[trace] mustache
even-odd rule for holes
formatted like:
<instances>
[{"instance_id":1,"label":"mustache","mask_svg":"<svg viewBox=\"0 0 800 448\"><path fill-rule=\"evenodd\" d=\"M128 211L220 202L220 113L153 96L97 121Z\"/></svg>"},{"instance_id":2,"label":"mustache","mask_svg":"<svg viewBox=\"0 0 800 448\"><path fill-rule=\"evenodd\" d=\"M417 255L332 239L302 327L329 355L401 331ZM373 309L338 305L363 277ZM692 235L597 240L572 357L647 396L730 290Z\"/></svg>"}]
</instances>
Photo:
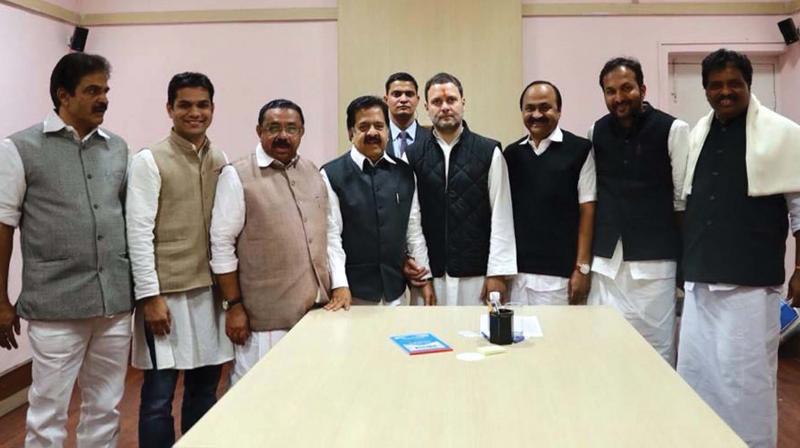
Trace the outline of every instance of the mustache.
<instances>
[{"instance_id":1,"label":"mustache","mask_svg":"<svg viewBox=\"0 0 800 448\"><path fill-rule=\"evenodd\" d=\"M101 103L92 107L92 112L104 112L107 110L108 106L108 104L106 103Z\"/></svg>"},{"instance_id":2,"label":"mustache","mask_svg":"<svg viewBox=\"0 0 800 448\"><path fill-rule=\"evenodd\" d=\"M718 101L728 100L735 101L738 97L737 95L733 94L729 94L727 95L722 95L718 97Z\"/></svg>"},{"instance_id":3,"label":"mustache","mask_svg":"<svg viewBox=\"0 0 800 448\"><path fill-rule=\"evenodd\" d=\"M284 139L278 139L274 140L271 146L274 148L280 148L289 149L291 148L291 144L288 140Z\"/></svg>"},{"instance_id":4,"label":"mustache","mask_svg":"<svg viewBox=\"0 0 800 448\"><path fill-rule=\"evenodd\" d=\"M381 138L378 136L366 136L364 140L365 143L370 144L380 144L381 142Z\"/></svg>"},{"instance_id":5,"label":"mustache","mask_svg":"<svg viewBox=\"0 0 800 448\"><path fill-rule=\"evenodd\" d=\"M548 123L549 119L542 117L544 118L530 118L526 120L526 124L530 125L535 124L544 124Z\"/></svg>"}]
</instances>

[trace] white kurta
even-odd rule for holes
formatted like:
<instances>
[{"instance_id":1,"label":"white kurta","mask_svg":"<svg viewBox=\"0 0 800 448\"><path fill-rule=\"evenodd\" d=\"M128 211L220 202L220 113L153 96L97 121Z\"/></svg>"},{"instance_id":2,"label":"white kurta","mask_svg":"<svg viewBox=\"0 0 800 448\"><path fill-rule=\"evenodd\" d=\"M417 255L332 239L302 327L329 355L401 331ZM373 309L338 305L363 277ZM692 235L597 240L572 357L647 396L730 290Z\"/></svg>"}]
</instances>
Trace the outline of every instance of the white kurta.
<instances>
[{"instance_id":1,"label":"white kurta","mask_svg":"<svg viewBox=\"0 0 800 448\"><path fill-rule=\"evenodd\" d=\"M611 258L594 256L592 266L593 275L591 288L587 303L597 305L610 305L621 311L625 317L671 366L675 361L675 309L676 293L675 278L677 271L677 262L672 260L625 261L620 239ZM682 190L689 148L689 125L681 120L674 120L671 126L667 142L672 171L673 187L673 206L675 211L683 211L685 207ZM588 138L592 140L593 126L589 129Z\"/></svg>"},{"instance_id":2,"label":"white kurta","mask_svg":"<svg viewBox=\"0 0 800 448\"><path fill-rule=\"evenodd\" d=\"M512 302L530 305L568 305L568 293L569 279L557 276L519 272L511 283L509 295ZM596 201L596 183L595 164L593 151L590 151L581 168L577 187L579 204ZM541 156L549 147L552 142L563 142L563 134L562 130L557 126L548 137L540 141L538 147L528 136L520 142L529 146L536 156Z\"/></svg>"},{"instance_id":3,"label":"white kurta","mask_svg":"<svg viewBox=\"0 0 800 448\"><path fill-rule=\"evenodd\" d=\"M164 295L170 312L172 322L170 334L162 336L154 336L155 355L158 369L191 369L204 366L221 364L234 358L232 344L225 334L225 318L221 307L217 304L211 286L183 292ZM126 208L128 242L134 281L135 300L161 294L155 266L154 238L155 220L158 211L161 182L159 171L151 152L145 148L133 157L129 171ZM154 369L145 336L144 319L138 308L134 315L134 331L132 357L133 366L140 369Z\"/></svg>"}]
</instances>

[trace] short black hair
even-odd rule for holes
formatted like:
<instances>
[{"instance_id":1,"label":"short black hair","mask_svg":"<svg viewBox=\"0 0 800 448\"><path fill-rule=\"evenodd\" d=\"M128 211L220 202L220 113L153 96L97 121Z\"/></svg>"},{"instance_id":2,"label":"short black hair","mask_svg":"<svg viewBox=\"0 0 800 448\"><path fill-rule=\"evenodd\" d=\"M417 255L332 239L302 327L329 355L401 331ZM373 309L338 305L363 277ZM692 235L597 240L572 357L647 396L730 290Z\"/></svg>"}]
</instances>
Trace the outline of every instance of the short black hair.
<instances>
[{"instance_id":1,"label":"short black hair","mask_svg":"<svg viewBox=\"0 0 800 448\"><path fill-rule=\"evenodd\" d=\"M258 120L258 125L261 125L264 117L265 112L272 109L290 109L294 110L298 113L300 117L301 123L304 127L305 122L304 117L302 110L299 105L290 100L284 99L274 99L265 104L259 111Z\"/></svg>"},{"instance_id":2,"label":"short black hair","mask_svg":"<svg viewBox=\"0 0 800 448\"><path fill-rule=\"evenodd\" d=\"M168 104L172 105L176 98L178 90L189 87L201 87L208 91L210 100L213 105L214 87L210 79L205 74L194 72L183 72L173 76L168 85Z\"/></svg>"},{"instance_id":3,"label":"short black hair","mask_svg":"<svg viewBox=\"0 0 800 448\"><path fill-rule=\"evenodd\" d=\"M431 86L439 84L453 83L458 89L459 93L463 98L463 88L461 82L454 75L444 72L442 72L437 74L432 77L426 82L425 89L425 99L427 103L428 97L428 92Z\"/></svg>"},{"instance_id":4,"label":"short black hair","mask_svg":"<svg viewBox=\"0 0 800 448\"><path fill-rule=\"evenodd\" d=\"M751 87L752 81L753 68L751 62L747 56L741 53L723 48L721 48L706 56L702 62L702 83L704 90L708 84L708 79L710 72L724 69L729 66L738 69L742 74L749 88Z\"/></svg>"},{"instance_id":5,"label":"short black hair","mask_svg":"<svg viewBox=\"0 0 800 448\"><path fill-rule=\"evenodd\" d=\"M625 67L633 71L635 75L637 83L640 87L644 85L644 78L642 68L640 62L634 58L624 57L616 57L606 62L601 71L599 77L599 84L602 90L604 89L603 78L610 72L619 67Z\"/></svg>"},{"instance_id":6,"label":"short black hair","mask_svg":"<svg viewBox=\"0 0 800 448\"><path fill-rule=\"evenodd\" d=\"M84 76L100 72L110 75L111 71L111 67L109 63L103 56L78 52L64 55L58 62L51 73L50 84L50 96L57 111L60 105L57 94L59 88L62 88L71 95L75 95L75 91L80 81Z\"/></svg>"},{"instance_id":7,"label":"short black hair","mask_svg":"<svg viewBox=\"0 0 800 448\"><path fill-rule=\"evenodd\" d=\"M356 116L357 112L363 110L370 109L374 107L380 107L383 112L386 125L389 126L389 117L388 106L381 98L374 96L361 96L351 101L346 110L346 120L347 130L351 129L355 126Z\"/></svg>"},{"instance_id":8,"label":"short black hair","mask_svg":"<svg viewBox=\"0 0 800 448\"><path fill-rule=\"evenodd\" d=\"M525 94L532 86L539 85L548 85L554 90L556 99L556 103L558 111L560 112L562 107L562 97L560 92L556 85L548 81L544 80L536 80L527 85L523 90L520 96L519 101L520 111L523 107L523 101Z\"/></svg>"},{"instance_id":9,"label":"short black hair","mask_svg":"<svg viewBox=\"0 0 800 448\"><path fill-rule=\"evenodd\" d=\"M411 74L404 72L397 72L389 76L385 84L385 93L389 93L390 86L393 82L400 81L411 82L414 86L415 91L418 93L418 84L415 78Z\"/></svg>"}]
</instances>

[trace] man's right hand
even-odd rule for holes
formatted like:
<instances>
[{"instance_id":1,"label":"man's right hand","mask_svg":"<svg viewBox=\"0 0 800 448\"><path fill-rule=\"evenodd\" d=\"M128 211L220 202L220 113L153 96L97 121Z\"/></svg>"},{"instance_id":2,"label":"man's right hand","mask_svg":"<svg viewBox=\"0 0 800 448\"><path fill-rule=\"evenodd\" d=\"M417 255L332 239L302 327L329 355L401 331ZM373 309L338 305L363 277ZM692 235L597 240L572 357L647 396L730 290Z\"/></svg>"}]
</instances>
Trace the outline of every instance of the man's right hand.
<instances>
[{"instance_id":1,"label":"man's right hand","mask_svg":"<svg viewBox=\"0 0 800 448\"><path fill-rule=\"evenodd\" d=\"M171 327L171 315L164 296L158 295L142 299L137 305L144 314L145 324L152 334L158 336L162 336L170 333Z\"/></svg>"},{"instance_id":2,"label":"man's right hand","mask_svg":"<svg viewBox=\"0 0 800 448\"><path fill-rule=\"evenodd\" d=\"M0 347L2 347L9 350L18 348L18 344L14 335L20 335L20 319L16 312L14 307L7 298L3 299L0 299Z\"/></svg>"},{"instance_id":3,"label":"man's right hand","mask_svg":"<svg viewBox=\"0 0 800 448\"><path fill-rule=\"evenodd\" d=\"M412 286L419 287L424 287L428 281L424 277L429 273L427 269L418 265L413 258L407 256L403 269L403 274L404 276Z\"/></svg>"},{"instance_id":4,"label":"man's right hand","mask_svg":"<svg viewBox=\"0 0 800 448\"><path fill-rule=\"evenodd\" d=\"M345 287L340 287L332 290L330 300L324 307L327 311L336 311L343 308L346 310L349 310L352 300L352 296L349 288Z\"/></svg>"},{"instance_id":5,"label":"man's right hand","mask_svg":"<svg viewBox=\"0 0 800 448\"><path fill-rule=\"evenodd\" d=\"M226 334L233 343L239 345L244 345L250 336L249 319L244 306L240 303L234 305L225 312L225 330Z\"/></svg>"}]
</instances>

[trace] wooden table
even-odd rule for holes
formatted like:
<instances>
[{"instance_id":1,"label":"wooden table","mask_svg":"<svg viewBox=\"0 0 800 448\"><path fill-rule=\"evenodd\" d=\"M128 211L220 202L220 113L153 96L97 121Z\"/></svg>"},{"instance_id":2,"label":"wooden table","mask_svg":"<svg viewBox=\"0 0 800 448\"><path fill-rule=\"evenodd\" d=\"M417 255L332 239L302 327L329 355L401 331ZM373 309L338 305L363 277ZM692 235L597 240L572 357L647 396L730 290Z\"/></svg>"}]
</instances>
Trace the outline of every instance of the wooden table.
<instances>
[{"instance_id":1,"label":"wooden table","mask_svg":"<svg viewBox=\"0 0 800 448\"><path fill-rule=\"evenodd\" d=\"M732 430L704 403L616 311L606 307L527 307L516 311L522 315L537 315L545 336L510 346L508 352L475 362L458 361L455 355L489 343L484 340L460 337L458 330L478 330L479 318L485 307L358 307L345 312L312 311L177 443L178 447L676 447L745 447ZM454 352L409 356L389 339L390 335L430 331L453 347Z\"/></svg>"}]
</instances>

